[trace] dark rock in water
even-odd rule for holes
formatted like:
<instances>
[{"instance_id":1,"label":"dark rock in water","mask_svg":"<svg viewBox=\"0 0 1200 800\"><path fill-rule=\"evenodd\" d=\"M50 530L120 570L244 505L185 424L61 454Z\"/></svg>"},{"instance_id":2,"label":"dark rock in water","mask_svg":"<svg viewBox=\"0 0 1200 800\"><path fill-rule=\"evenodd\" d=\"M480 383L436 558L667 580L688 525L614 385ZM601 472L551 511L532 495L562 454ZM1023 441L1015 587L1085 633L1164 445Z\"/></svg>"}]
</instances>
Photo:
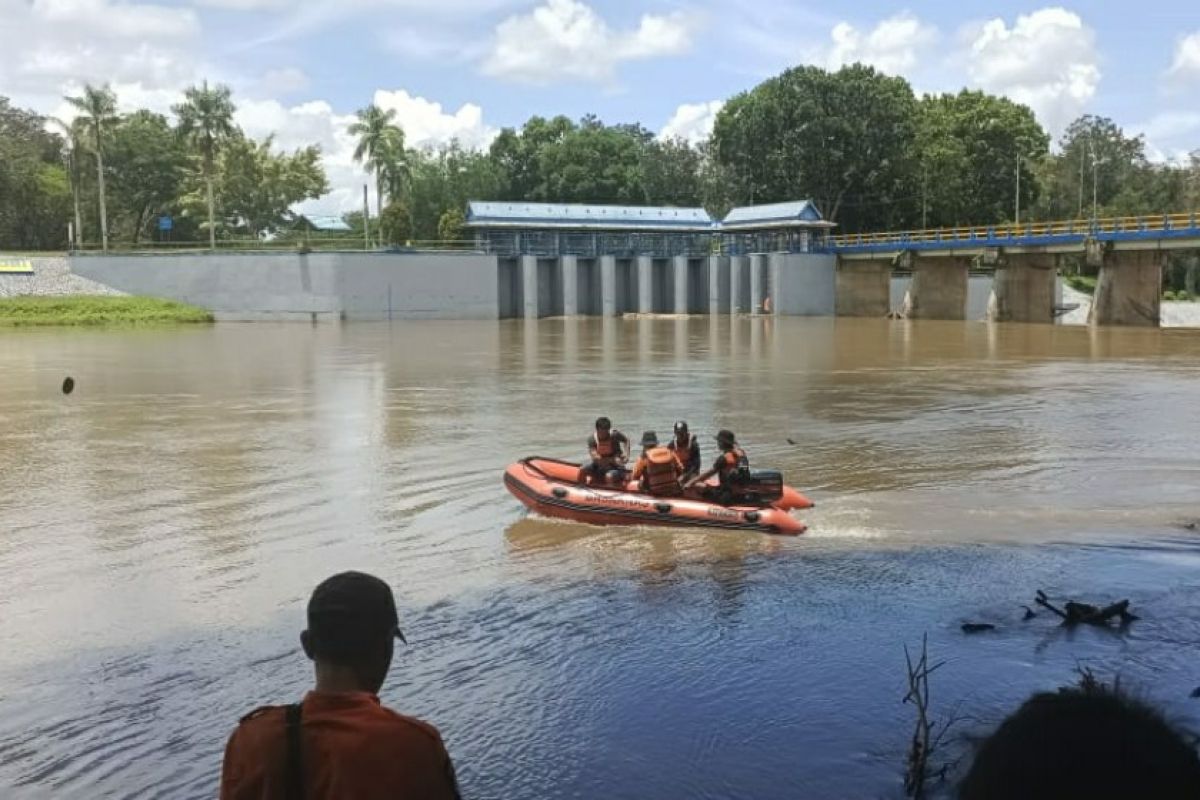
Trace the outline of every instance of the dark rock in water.
<instances>
[{"instance_id":1,"label":"dark rock in water","mask_svg":"<svg viewBox=\"0 0 1200 800\"><path fill-rule=\"evenodd\" d=\"M62 390L63 394L67 395L71 394L75 386L75 382L73 378L68 376L64 380L62 384Z\"/></svg>"},{"instance_id":2,"label":"dark rock in water","mask_svg":"<svg viewBox=\"0 0 1200 800\"><path fill-rule=\"evenodd\" d=\"M1195 531L1200 529L1200 521L1187 521L1180 523L1180 527L1186 530Z\"/></svg>"},{"instance_id":3,"label":"dark rock in water","mask_svg":"<svg viewBox=\"0 0 1200 800\"><path fill-rule=\"evenodd\" d=\"M1200 687L1198 687L1191 692L1190 697L1194 699L1200 699Z\"/></svg>"},{"instance_id":4,"label":"dark rock in water","mask_svg":"<svg viewBox=\"0 0 1200 800\"><path fill-rule=\"evenodd\" d=\"M970 634L993 630L995 629L995 625L986 623L965 623L960 627L964 633Z\"/></svg>"},{"instance_id":5,"label":"dark rock in water","mask_svg":"<svg viewBox=\"0 0 1200 800\"><path fill-rule=\"evenodd\" d=\"M793 439L789 438L786 439L786 440L788 444L793 445L797 444L796 443Z\"/></svg>"},{"instance_id":6,"label":"dark rock in water","mask_svg":"<svg viewBox=\"0 0 1200 800\"><path fill-rule=\"evenodd\" d=\"M1023 606L1025 610L1025 613L1023 617L1023 621L1027 621L1036 617L1037 615L1032 609L1027 606Z\"/></svg>"}]
</instances>

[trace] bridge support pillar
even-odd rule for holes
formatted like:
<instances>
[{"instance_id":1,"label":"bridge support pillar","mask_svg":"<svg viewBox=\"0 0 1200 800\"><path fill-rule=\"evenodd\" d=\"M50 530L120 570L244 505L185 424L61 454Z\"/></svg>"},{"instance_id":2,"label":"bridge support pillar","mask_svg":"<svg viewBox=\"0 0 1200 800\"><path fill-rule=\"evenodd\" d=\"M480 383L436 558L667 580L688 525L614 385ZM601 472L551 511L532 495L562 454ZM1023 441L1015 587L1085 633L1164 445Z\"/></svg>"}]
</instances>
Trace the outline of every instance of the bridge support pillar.
<instances>
[{"instance_id":1,"label":"bridge support pillar","mask_svg":"<svg viewBox=\"0 0 1200 800\"><path fill-rule=\"evenodd\" d=\"M729 313L731 311L730 304L730 258L726 256L710 256L708 260L709 298L709 310L711 314Z\"/></svg>"},{"instance_id":2,"label":"bridge support pillar","mask_svg":"<svg viewBox=\"0 0 1200 800\"><path fill-rule=\"evenodd\" d=\"M1156 327L1160 325L1162 277L1166 253L1159 251L1111 251L1104 253L1088 322L1093 325L1110 325Z\"/></svg>"},{"instance_id":3,"label":"bridge support pillar","mask_svg":"<svg viewBox=\"0 0 1200 800\"><path fill-rule=\"evenodd\" d=\"M911 319L965 320L970 259L950 256L938 257L915 254L911 256L913 273L911 282L903 303L901 316Z\"/></svg>"},{"instance_id":4,"label":"bridge support pillar","mask_svg":"<svg viewBox=\"0 0 1200 800\"><path fill-rule=\"evenodd\" d=\"M892 261L859 261L839 260L836 271L835 298L835 312L837 316L883 318L890 312L890 286L892 270Z\"/></svg>"},{"instance_id":5,"label":"bridge support pillar","mask_svg":"<svg viewBox=\"0 0 1200 800\"><path fill-rule=\"evenodd\" d=\"M638 256L636 259L637 281L638 313L648 314L654 312L654 302L653 259L649 256Z\"/></svg>"},{"instance_id":6,"label":"bridge support pillar","mask_svg":"<svg viewBox=\"0 0 1200 800\"><path fill-rule=\"evenodd\" d=\"M617 312L617 282L616 259L611 255L599 256L599 261L601 292L601 315L607 317L615 316Z\"/></svg>"},{"instance_id":7,"label":"bridge support pillar","mask_svg":"<svg viewBox=\"0 0 1200 800\"><path fill-rule=\"evenodd\" d=\"M988 320L994 322L1052 323L1055 301L1057 257L1052 254L1022 254L1005 256L996 269L988 309Z\"/></svg>"},{"instance_id":8,"label":"bridge support pillar","mask_svg":"<svg viewBox=\"0 0 1200 800\"><path fill-rule=\"evenodd\" d=\"M564 316L576 316L579 312L579 290L578 283L579 273L577 255L561 255L559 259L560 279L559 283L562 296L562 312Z\"/></svg>"},{"instance_id":9,"label":"bridge support pillar","mask_svg":"<svg viewBox=\"0 0 1200 800\"><path fill-rule=\"evenodd\" d=\"M528 318L538 318L541 314L539 299L539 266L537 256L523 255L520 259L520 265L523 294L522 301L523 317Z\"/></svg>"},{"instance_id":10,"label":"bridge support pillar","mask_svg":"<svg viewBox=\"0 0 1200 800\"><path fill-rule=\"evenodd\" d=\"M765 254L753 254L749 256L750 279L750 313L755 314L763 312L763 305L768 293L767 280L767 258Z\"/></svg>"},{"instance_id":11,"label":"bridge support pillar","mask_svg":"<svg viewBox=\"0 0 1200 800\"><path fill-rule=\"evenodd\" d=\"M672 257L673 289L673 314L689 314L689 258L685 255Z\"/></svg>"},{"instance_id":12,"label":"bridge support pillar","mask_svg":"<svg viewBox=\"0 0 1200 800\"><path fill-rule=\"evenodd\" d=\"M731 256L730 261L730 314L739 314L747 312L750 307L750 259L746 256Z\"/></svg>"}]
</instances>

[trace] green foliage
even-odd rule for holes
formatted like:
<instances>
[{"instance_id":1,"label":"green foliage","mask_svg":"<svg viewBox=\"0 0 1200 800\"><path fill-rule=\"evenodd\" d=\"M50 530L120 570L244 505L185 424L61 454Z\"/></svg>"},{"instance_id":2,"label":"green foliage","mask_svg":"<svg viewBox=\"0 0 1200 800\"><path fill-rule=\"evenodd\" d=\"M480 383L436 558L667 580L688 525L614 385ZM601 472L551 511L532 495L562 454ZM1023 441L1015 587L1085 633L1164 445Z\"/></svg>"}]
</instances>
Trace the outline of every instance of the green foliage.
<instances>
[{"instance_id":1,"label":"green foliage","mask_svg":"<svg viewBox=\"0 0 1200 800\"><path fill-rule=\"evenodd\" d=\"M290 207L306 199L315 199L326 193L329 188L320 160L320 148L314 145L288 153L273 152L274 139L270 136L260 142L237 135L230 138L219 158L218 175L220 190L219 215L227 227L253 237L265 232L276 232L290 220Z\"/></svg>"},{"instance_id":2,"label":"green foliage","mask_svg":"<svg viewBox=\"0 0 1200 800\"><path fill-rule=\"evenodd\" d=\"M448 209L465 210L468 200L484 200L500 198L503 177L493 161L487 154L464 149L456 141L442 147L410 152L411 177L407 199L411 214L413 238L421 240L441 239L440 222L443 215Z\"/></svg>"},{"instance_id":3,"label":"green foliage","mask_svg":"<svg viewBox=\"0 0 1200 800\"><path fill-rule=\"evenodd\" d=\"M462 210L458 208L452 208L445 211L439 220L438 227L438 237L439 241L454 242L461 241L466 238L465 217Z\"/></svg>"},{"instance_id":4,"label":"green foliage","mask_svg":"<svg viewBox=\"0 0 1200 800\"><path fill-rule=\"evenodd\" d=\"M155 324L212 322L212 315L204 309L178 302L147 297L73 296L51 297L17 296L9 298L0 298L0 326L45 326L147 325Z\"/></svg>"},{"instance_id":5,"label":"green foliage","mask_svg":"<svg viewBox=\"0 0 1200 800\"><path fill-rule=\"evenodd\" d=\"M181 193L189 161L183 143L162 115L142 110L122 118L112 127L106 151L106 171L112 211L114 238L135 242L148 233L157 214L168 211Z\"/></svg>"},{"instance_id":6,"label":"green foliage","mask_svg":"<svg viewBox=\"0 0 1200 800\"><path fill-rule=\"evenodd\" d=\"M1065 275L1064 280L1069 286L1077 291L1089 294L1094 294L1097 280L1096 276L1074 275Z\"/></svg>"},{"instance_id":7,"label":"green foliage","mask_svg":"<svg viewBox=\"0 0 1200 800\"><path fill-rule=\"evenodd\" d=\"M738 203L764 203L811 197L825 216L850 231L892 227L912 221L911 183L915 167L915 144L917 136L917 105L910 86L902 79L883 75L868 66L852 65L833 72L807 66L789 70L730 100L718 115L713 134L716 157L738 175Z\"/></svg>"},{"instance_id":8,"label":"green foliage","mask_svg":"<svg viewBox=\"0 0 1200 800\"><path fill-rule=\"evenodd\" d=\"M6 98L0 97L0 246L18 249L52 249L65 247L70 204L70 190L67 172L64 166L62 138L44 131L44 119L30 112L12 108Z\"/></svg>"},{"instance_id":9,"label":"green foliage","mask_svg":"<svg viewBox=\"0 0 1200 800\"><path fill-rule=\"evenodd\" d=\"M385 207L379 222L381 236L384 243L394 246L402 246L412 239L412 227L411 218L408 207L401 201L394 201Z\"/></svg>"},{"instance_id":10,"label":"green foliage","mask_svg":"<svg viewBox=\"0 0 1200 800\"><path fill-rule=\"evenodd\" d=\"M1006 99L965 90L957 94L928 95L919 102L919 139L917 148L920 170L918 190L922 201L922 226L929 227L998 223L1012 220L1015 212L1017 169L1020 169L1021 206L1028 216L1039 191L1034 168L1048 155L1049 139L1029 108Z\"/></svg>"}]
</instances>

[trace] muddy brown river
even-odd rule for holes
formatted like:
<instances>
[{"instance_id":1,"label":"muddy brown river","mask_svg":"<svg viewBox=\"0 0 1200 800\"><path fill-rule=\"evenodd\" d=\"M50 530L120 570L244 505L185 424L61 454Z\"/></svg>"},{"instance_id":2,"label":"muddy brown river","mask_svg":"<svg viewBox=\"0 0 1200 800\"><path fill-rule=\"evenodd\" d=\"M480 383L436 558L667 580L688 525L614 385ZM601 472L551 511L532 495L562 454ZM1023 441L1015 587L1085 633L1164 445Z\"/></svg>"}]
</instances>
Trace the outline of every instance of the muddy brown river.
<instances>
[{"instance_id":1,"label":"muddy brown river","mask_svg":"<svg viewBox=\"0 0 1200 800\"><path fill-rule=\"evenodd\" d=\"M259 704L296 700L311 678L297 641L308 591L331 572L355 567L380 574L396 587L410 647L399 651L382 699L441 727L468 798L788 798L898 797L913 709L902 704L904 652L928 633L931 653L949 661L933 679L934 713L965 712L956 742L987 730L1029 693L1071 681L1079 664L1132 686L1185 722L1200 712L1200 581L1200 332L861 320L571 320L321 325L236 324L161 330L11 330L0 333L0 790L4 798L212 798L225 739L239 717ZM702 435L708 462L716 428L734 428L757 467L775 467L816 501L806 536L587 526L533 518L505 491L500 475L507 462L530 453L581 459L592 419L603 412L633 438L684 417ZM1141 619L1124 632L1061 629L1046 615L1020 620L1038 588L1057 598L1130 599ZM962 621L996 623L989 634L963 636Z\"/></svg>"}]
</instances>

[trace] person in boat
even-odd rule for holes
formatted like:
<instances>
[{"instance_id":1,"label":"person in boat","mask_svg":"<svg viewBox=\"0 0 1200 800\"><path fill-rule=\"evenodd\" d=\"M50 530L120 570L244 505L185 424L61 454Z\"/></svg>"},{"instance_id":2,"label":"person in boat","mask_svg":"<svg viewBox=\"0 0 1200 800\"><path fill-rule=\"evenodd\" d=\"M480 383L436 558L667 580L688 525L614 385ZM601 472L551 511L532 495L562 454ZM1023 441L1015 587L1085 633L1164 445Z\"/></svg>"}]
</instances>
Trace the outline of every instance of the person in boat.
<instances>
[{"instance_id":1,"label":"person in boat","mask_svg":"<svg viewBox=\"0 0 1200 800\"><path fill-rule=\"evenodd\" d=\"M715 475L720 479L716 492L706 492L706 495L723 504L730 504L740 495L740 488L749 479L749 463L747 453L737 444L734 432L722 428L715 437L721 452L712 468L692 479L686 486L690 487L702 483Z\"/></svg>"},{"instance_id":2,"label":"person in boat","mask_svg":"<svg viewBox=\"0 0 1200 800\"><path fill-rule=\"evenodd\" d=\"M580 482L584 482L590 477L592 483L617 483L626 472L625 466L630 454L630 445L627 437L613 426L608 417L601 417L596 420L593 434L587 440L590 461L581 468Z\"/></svg>"},{"instance_id":3,"label":"person in boat","mask_svg":"<svg viewBox=\"0 0 1200 800\"><path fill-rule=\"evenodd\" d=\"M318 584L307 605L307 628L299 635L303 651L315 664L315 687L296 705L262 707L245 716L229 739L224 756L219 793L220 800L339 800L343 798L427 798L431 800L459 800L460 796L453 766L437 728L423 721L399 714L381 705L378 694L388 674L396 640L404 641L391 588L380 578L360 572L342 572Z\"/></svg>"},{"instance_id":4,"label":"person in boat","mask_svg":"<svg viewBox=\"0 0 1200 800\"><path fill-rule=\"evenodd\" d=\"M632 479L639 482L641 490L655 496L663 497L680 495L682 491L680 480L682 467L675 454L669 447L661 446L654 431L646 431L643 435L641 443L644 450L633 468Z\"/></svg>"},{"instance_id":5,"label":"person in boat","mask_svg":"<svg viewBox=\"0 0 1200 800\"><path fill-rule=\"evenodd\" d=\"M674 454L682 469L681 481L685 484L700 473L702 466L702 458L699 444L695 435L689 433L688 422L680 420L674 424L674 436L668 446Z\"/></svg>"}]
</instances>

